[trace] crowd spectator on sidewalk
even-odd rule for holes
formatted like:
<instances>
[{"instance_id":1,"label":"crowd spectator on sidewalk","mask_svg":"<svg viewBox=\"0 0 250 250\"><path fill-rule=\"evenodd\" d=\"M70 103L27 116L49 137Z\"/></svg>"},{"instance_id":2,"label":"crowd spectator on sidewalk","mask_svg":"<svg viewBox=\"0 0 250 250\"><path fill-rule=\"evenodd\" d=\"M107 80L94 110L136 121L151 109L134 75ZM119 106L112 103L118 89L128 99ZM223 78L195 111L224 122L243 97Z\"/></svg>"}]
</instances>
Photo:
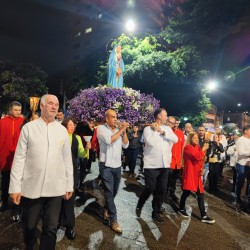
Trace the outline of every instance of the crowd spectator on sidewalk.
<instances>
[{"instance_id":1,"label":"crowd spectator on sidewalk","mask_svg":"<svg viewBox=\"0 0 250 250\"><path fill-rule=\"evenodd\" d=\"M24 120L21 116L22 107L21 103L16 101L12 101L10 105L9 111L9 115L5 116L4 118L0 119L0 164L1 178L2 176L1 183L1 190L2 192L1 197L2 201L0 209L3 212L7 210L9 206L8 204L9 196L8 192L10 179L10 174L13 160L16 147L20 133L21 126Z\"/></svg>"},{"instance_id":2,"label":"crowd spectator on sidewalk","mask_svg":"<svg viewBox=\"0 0 250 250\"><path fill-rule=\"evenodd\" d=\"M122 163L121 161L122 147L127 148L129 144L129 139L128 141L126 130L130 125L126 122L122 122L118 129L117 115L115 111L110 109L105 112L106 124L98 126L97 131L97 137L99 142L100 152L99 162L101 177L103 182L104 190L105 202L104 215L104 219L109 219L111 228L114 232L118 233L122 233L122 229L117 220L117 211L116 206L114 200L116 196L119 186L121 178L121 167Z\"/></svg>"},{"instance_id":3,"label":"crowd spectator on sidewalk","mask_svg":"<svg viewBox=\"0 0 250 250\"><path fill-rule=\"evenodd\" d=\"M57 97L53 95L46 94L41 99L40 105L41 113L41 117L23 126L16 150L11 173L9 192L12 200L14 204L18 205L22 202L22 209L23 213L22 218L25 245L26 249L33 249L37 239L37 225L40 218L42 216L43 227L40 242L40 250L55 249L57 228L60 210L63 196L67 200L72 196L73 190L73 169L70 142L67 130L59 123L55 119L58 110L59 104Z\"/></svg>"},{"instance_id":4,"label":"crowd spectator on sidewalk","mask_svg":"<svg viewBox=\"0 0 250 250\"><path fill-rule=\"evenodd\" d=\"M227 154L229 158L229 165L232 169L233 173L233 184L231 192L233 196L234 198L235 196L236 178L236 171L235 167L237 160L238 154L237 156L236 146L236 142L239 137L237 134L234 134L232 133L230 141L228 141Z\"/></svg>"},{"instance_id":5,"label":"crowd spectator on sidewalk","mask_svg":"<svg viewBox=\"0 0 250 250\"><path fill-rule=\"evenodd\" d=\"M129 140L129 145L127 149L127 153L129 170L129 176L133 178L136 177L135 170L136 165L136 161L140 151L141 145L140 141L141 137L138 126L139 125L135 124L134 125L131 132L130 130L127 135Z\"/></svg>"},{"instance_id":6,"label":"crowd spectator on sidewalk","mask_svg":"<svg viewBox=\"0 0 250 250\"><path fill-rule=\"evenodd\" d=\"M201 222L212 224L216 221L208 217L205 210L204 199L204 189L202 180L204 159L205 159L206 151L208 148L208 143L205 143L201 150L199 143L199 139L198 135L194 132L190 132L187 139L183 154L184 162L184 170L183 175L182 188L183 192L180 201L179 213L184 217L188 218L189 216L186 211L185 206L186 200L191 192L196 192L197 198L201 216Z\"/></svg>"},{"instance_id":7,"label":"crowd spectator on sidewalk","mask_svg":"<svg viewBox=\"0 0 250 250\"><path fill-rule=\"evenodd\" d=\"M214 134L213 137L213 142L212 140L209 144L209 147L207 151L207 156L209 164L209 171L208 175L209 185L209 190L207 190L211 193L214 193L219 190L217 186L219 181L220 175L220 170L221 164L220 166L221 160L221 153L225 152L224 151L223 145L219 142L219 136L216 134Z\"/></svg>"},{"instance_id":8,"label":"crowd spectator on sidewalk","mask_svg":"<svg viewBox=\"0 0 250 250\"><path fill-rule=\"evenodd\" d=\"M247 179L248 199L248 205L247 209L249 213L250 211L250 183L249 185L250 179L250 125L243 127L243 135L237 140L236 145L236 151L238 155L238 157L237 162L235 167L237 176L236 177L236 204L237 208L242 209L243 209L243 207L241 197L241 190L244 185L245 179Z\"/></svg>"},{"instance_id":9,"label":"crowd spectator on sidewalk","mask_svg":"<svg viewBox=\"0 0 250 250\"><path fill-rule=\"evenodd\" d=\"M74 175L74 192L70 199L66 200L62 200L62 205L60 213L59 221L59 225L66 228L65 234L67 238L71 240L75 239L76 235L74 228L75 226L75 216L74 212L75 198L75 192L79 186L79 165L78 160L79 158L83 158L87 156L87 152L91 147L91 143L89 142L86 143L85 150L83 147L82 141L80 137L74 133L76 125L75 121L70 117L68 117L63 120L61 124L67 129L71 145L72 160L74 169L73 171Z\"/></svg>"},{"instance_id":10,"label":"crowd spectator on sidewalk","mask_svg":"<svg viewBox=\"0 0 250 250\"><path fill-rule=\"evenodd\" d=\"M168 117L168 122L174 133L178 138L178 142L172 145L172 154L171 167L171 171L169 175L168 183L170 195L171 199L175 202L179 201L175 193L176 189L176 183L178 178L181 182L182 163L182 159L183 151L185 140L183 131L179 129L179 127L180 121L178 117L176 117L170 116L172 117Z\"/></svg>"},{"instance_id":11,"label":"crowd spectator on sidewalk","mask_svg":"<svg viewBox=\"0 0 250 250\"><path fill-rule=\"evenodd\" d=\"M139 198L136 209L136 213L139 218L141 213L142 208L147 200L151 194L153 194L152 209L153 207L152 219L159 223L164 223L164 221L160 215L161 209L167 189L168 177L170 171L170 167L172 155L171 151L173 143L177 143L178 139L171 128L166 125L168 117L165 109L160 108L155 111L154 114L155 121L152 125L145 128L143 133L144 137L145 146L144 151L144 166L145 186Z\"/></svg>"},{"instance_id":12,"label":"crowd spectator on sidewalk","mask_svg":"<svg viewBox=\"0 0 250 250\"><path fill-rule=\"evenodd\" d=\"M193 131L193 127L191 123L186 123L184 127L184 132L185 142L187 139L187 137L189 133Z\"/></svg>"},{"instance_id":13,"label":"crowd spectator on sidewalk","mask_svg":"<svg viewBox=\"0 0 250 250\"><path fill-rule=\"evenodd\" d=\"M59 121L57 122L62 123L63 120L65 116L64 111L63 109L59 109L57 114L56 115L56 121Z\"/></svg>"},{"instance_id":14,"label":"crowd spectator on sidewalk","mask_svg":"<svg viewBox=\"0 0 250 250\"><path fill-rule=\"evenodd\" d=\"M209 142L210 139L209 139L208 135L204 126L199 126L198 128L199 144L202 149L204 145L204 144ZM209 164L207 160L204 162L204 166L203 183L205 187L205 183L206 183L209 172Z\"/></svg>"},{"instance_id":15,"label":"crowd spectator on sidewalk","mask_svg":"<svg viewBox=\"0 0 250 250\"><path fill-rule=\"evenodd\" d=\"M80 185L82 185L86 177L86 176L91 170L92 161L95 161L96 153L92 148L88 150L88 154L86 158L81 158L80 161ZM84 136L91 136L91 138L90 142L92 142L95 129L94 126L94 121L90 120L86 123L79 122L78 125L77 125L75 133L80 136L83 146L85 147L87 143L84 138Z\"/></svg>"},{"instance_id":16,"label":"crowd spectator on sidewalk","mask_svg":"<svg viewBox=\"0 0 250 250\"><path fill-rule=\"evenodd\" d=\"M225 151L221 152L220 157L220 163L219 174L219 178L223 178L222 174L224 166L225 166L226 158L226 151L228 143L228 142L225 135L222 132L220 127L218 126L216 127L215 128L215 134L217 134L219 139L219 141L222 145L224 150Z\"/></svg>"}]
</instances>

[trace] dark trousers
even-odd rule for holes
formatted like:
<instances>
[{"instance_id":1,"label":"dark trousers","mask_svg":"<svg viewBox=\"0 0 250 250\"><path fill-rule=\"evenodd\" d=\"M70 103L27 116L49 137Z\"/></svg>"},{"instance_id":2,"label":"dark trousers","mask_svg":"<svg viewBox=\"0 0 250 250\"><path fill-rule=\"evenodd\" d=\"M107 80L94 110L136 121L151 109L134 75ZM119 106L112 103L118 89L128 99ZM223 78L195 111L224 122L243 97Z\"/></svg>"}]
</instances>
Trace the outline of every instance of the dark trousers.
<instances>
[{"instance_id":1,"label":"dark trousers","mask_svg":"<svg viewBox=\"0 0 250 250\"><path fill-rule=\"evenodd\" d=\"M241 203L241 192L243 185L244 187L245 179L247 179L248 183L247 181L248 197L248 205L250 208L250 183L249 185L250 177L250 167L248 166L244 166L237 163L235 167L237 175L236 180L236 189L235 191L236 195L236 199L237 203Z\"/></svg>"},{"instance_id":2,"label":"dark trousers","mask_svg":"<svg viewBox=\"0 0 250 250\"><path fill-rule=\"evenodd\" d=\"M80 186L85 179L86 177L87 161L87 158L80 158L80 176L79 180L80 184Z\"/></svg>"},{"instance_id":3,"label":"dark trousers","mask_svg":"<svg viewBox=\"0 0 250 250\"><path fill-rule=\"evenodd\" d=\"M92 162L95 156L95 151L94 151L90 149L89 150L89 159L87 159L87 164L86 168L89 172L91 169Z\"/></svg>"},{"instance_id":4,"label":"dark trousers","mask_svg":"<svg viewBox=\"0 0 250 250\"><path fill-rule=\"evenodd\" d=\"M213 192L216 191L218 182L220 177L220 163L218 162L214 163L209 163L209 172L208 176L209 184L209 192Z\"/></svg>"},{"instance_id":5,"label":"dark trousers","mask_svg":"<svg viewBox=\"0 0 250 250\"><path fill-rule=\"evenodd\" d=\"M117 221L117 213L116 206L114 202L114 200L118 190L121 178L121 167L115 168L105 167L104 163L100 163L100 169L101 177L103 182L104 188L105 204L105 208L107 208L109 213L110 218L109 216L111 222Z\"/></svg>"},{"instance_id":6,"label":"dark trousers","mask_svg":"<svg viewBox=\"0 0 250 250\"><path fill-rule=\"evenodd\" d=\"M10 171L2 171L1 173L2 177L1 182L1 188L2 192L1 197L3 204L3 205L7 205L8 203L9 194L8 194L10 179Z\"/></svg>"},{"instance_id":7,"label":"dark trousers","mask_svg":"<svg viewBox=\"0 0 250 250\"><path fill-rule=\"evenodd\" d=\"M34 245L37 239L37 225L40 218L42 218L42 222L43 226L42 231L40 243L40 250L54 250L56 243L56 235L59 216L62 200L62 196L58 197L43 197L35 199L31 199L23 197L21 201L22 203L23 214L22 219L24 236L24 240L26 248L26 250L30 250L34 248Z\"/></svg>"},{"instance_id":8,"label":"dark trousers","mask_svg":"<svg viewBox=\"0 0 250 250\"><path fill-rule=\"evenodd\" d=\"M144 171L145 181L145 185L144 189L141 194L137 205L138 208L142 208L148 198L149 198L150 194L153 194L153 199L152 203L153 213L160 213L162 204L163 204L164 199L166 192L168 179L168 175L170 170L169 168L148 169L147 170L147 167Z\"/></svg>"},{"instance_id":9,"label":"dark trousers","mask_svg":"<svg viewBox=\"0 0 250 250\"><path fill-rule=\"evenodd\" d=\"M75 194L73 194L71 198L68 200L62 200L62 204L60 213L59 222L60 226L71 228L75 227L75 215L74 211L75 203Z\"/></svg>"},{"instance_id":10,"label":"dark trousers","mask_svg":"<svg viewBox=\"0 0 250 250\"><path fill-rule=\"evenodd\" d=\"M198 204L200 211L201 217L206 216L204 201L204 194L199 192L201 191L199 190L196 192ZM189 190L183 190L183 191L180 202L180 210L185 210L185 204L186 200L190 194L192 192Z\"/></svg>"},{"instance_id":11,"label":"dark trousers","mask_svg":"<svg viewBox=\"0 0 250 250\"><path fill-rule=\"evenodd\" d=\"M171 196L173 194L175 194L176 188L176 182L178 178L181 179L181 169L170 169L170 171L168 181L168 188L170 192Z\"/></svg>"},{"instance_id":12,"label":"dark trousers","mask_svg":"<svg viewBox=\"0 0 250 250\"><path fill-rule=\"evenodd\" d=\"M128 162L129 170L130 174L133 174L135 170L136 165L136 161L139 153L139 148L137 149L132 149L128 148L127 153L128 158Z\"/></svg>"}]
</instances>

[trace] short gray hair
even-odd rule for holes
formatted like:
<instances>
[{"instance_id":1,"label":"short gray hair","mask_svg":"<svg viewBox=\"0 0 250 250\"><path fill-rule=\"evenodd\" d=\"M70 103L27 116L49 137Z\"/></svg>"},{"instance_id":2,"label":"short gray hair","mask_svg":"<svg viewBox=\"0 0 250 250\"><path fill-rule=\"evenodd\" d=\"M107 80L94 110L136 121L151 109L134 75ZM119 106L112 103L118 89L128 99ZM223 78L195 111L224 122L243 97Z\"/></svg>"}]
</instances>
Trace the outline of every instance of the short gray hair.
<instances>
[{"instance_id":1,"label":"short gray hair","mask_svg":"<svg viewBox=\"0 0 250 250\"><path fill-rule=\"evenodd\" d=\"M40 101L40 105L41 104L45 105L45 101L47 97L49 94L46 94L42 96Z\"/></svg>"}]
</instances>

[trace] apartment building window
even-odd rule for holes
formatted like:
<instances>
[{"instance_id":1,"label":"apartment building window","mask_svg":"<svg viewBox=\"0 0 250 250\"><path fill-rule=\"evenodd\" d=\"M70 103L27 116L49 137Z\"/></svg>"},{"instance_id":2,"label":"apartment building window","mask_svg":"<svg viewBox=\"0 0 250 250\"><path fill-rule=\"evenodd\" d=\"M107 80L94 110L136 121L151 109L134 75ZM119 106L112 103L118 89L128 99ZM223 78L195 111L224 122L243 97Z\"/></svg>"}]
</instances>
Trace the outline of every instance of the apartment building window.
<instances>
[{"instance_id":1,"label":"apartment building window","mask_svg":"<svg viewBox=\"0 0 250 250\"><path fill-rule=\"evenodd\" d=\"M74 37L80 37L81 36L81 32L77 32Z\"/></svg>"},{"instance_id":2,"label":"apartment building window","mask_svg":"<svg viewBox=\"0 0 250 250\"><path fill-rule=\"evenodd\" d=\"M92 27L87 28L85 30L85 34L91 33L92 31Z\"/></svg>"}]
</instances>

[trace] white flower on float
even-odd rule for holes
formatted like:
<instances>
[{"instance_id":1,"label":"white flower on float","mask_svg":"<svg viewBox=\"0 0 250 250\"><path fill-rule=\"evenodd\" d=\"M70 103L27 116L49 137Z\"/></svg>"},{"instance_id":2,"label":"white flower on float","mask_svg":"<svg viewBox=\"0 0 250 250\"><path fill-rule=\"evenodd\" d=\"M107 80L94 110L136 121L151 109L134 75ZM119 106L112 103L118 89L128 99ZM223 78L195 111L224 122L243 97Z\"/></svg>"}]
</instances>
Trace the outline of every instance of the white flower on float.
<instances>
[{"instance_id":1,"label":"white flower on float","mask_svg":"<svg viewBox=\"0 0 250 250\"><path fill-rule=\"evenodd\" d=\"M114 108L116 109L120 107L121 106L121 102L115 102L113 105Z\"/></svg>"},{"instance_id":2,"label":"white flower on float","mask_svg":"<svg viewBox=\"0 0 250 250\"><path fill-rule=\"evenodd\" d=\"M138 103L134 102L132 105L132 107L137 110L138 110L140 106Z\"/></svg>"},{"instance_id":3,"label":"white flower on float","mask_svg":"<svg viewBox=\"0 0 250 250\"><path fill-rule=\"evenodd\" d=\"M149 104L151 105L147 105L149 106L145 109L151 112L155 110L154 109L153 105Z\"/></svg>"}]
</instances>

